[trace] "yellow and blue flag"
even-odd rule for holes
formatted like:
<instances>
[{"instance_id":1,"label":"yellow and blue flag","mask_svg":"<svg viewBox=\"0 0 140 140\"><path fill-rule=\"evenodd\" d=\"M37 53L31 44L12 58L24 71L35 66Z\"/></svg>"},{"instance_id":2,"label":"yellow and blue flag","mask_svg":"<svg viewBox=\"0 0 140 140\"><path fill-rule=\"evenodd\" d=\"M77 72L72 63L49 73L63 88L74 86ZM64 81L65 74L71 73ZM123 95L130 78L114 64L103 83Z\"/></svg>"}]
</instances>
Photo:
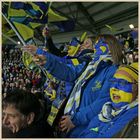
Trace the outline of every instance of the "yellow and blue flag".
<instances>
[{"instance_id":1,"label":"yellow and blue flag","mask_svg":"<svg viewBox=\"0 0 140 140\"><path fill-rule=\"evenodd\" d=\"M50 22L55 25L61 30L59 31L70 31L74 29L74 21L72 20L67 19L67 18L55 13L50 7L50 2L4 2L3 5L2 11L4 14L13 25L16 29L25 42L27 42L32 39L34 38L34 29L38 27L43 24L48 24L46 23Z\"/></svg>"},{"instance_id":2,"label":"yellow and blue flag","mask_svg":"<svg viewBox=\"0 0 140 140\"><path fill-rule=\"evenodd\" d=\"M34 32L36 28L44 24L45 25L51 22L58 26L59 29L61 29L61 31L67 31L72 30L74 26L72 25L75 25L70 23L74 23L70 21L69 22L67 18L60 15L54 12L50 7L50 4L52 3L46 2L3 2L2 5L2 12L4 16L5 18L6 16L7 21L21 40L24 45L26 44L35 43L34 40ZM30 55L24 52L22 56L25 66L30 68L31 69L36 68L38 69L35 64L34 64Z\"/></svg>"},{"instance_id":3,"label":"yellow and blue flag","mask_svg":"<svg viewBox=\"0 0 140 140\"><path fill-rule=\"evenodd\" d=\"M12 24L15 28L16 30L20 35L26 43L30 40L34 38L34 29L39 26L43 24L46 24L48 19L48 15L46 14L49 8L49 3L41 2L10 2L4 5L3 3L3 9L2 9L4 14Z\"/></svg>"}]
</instances>

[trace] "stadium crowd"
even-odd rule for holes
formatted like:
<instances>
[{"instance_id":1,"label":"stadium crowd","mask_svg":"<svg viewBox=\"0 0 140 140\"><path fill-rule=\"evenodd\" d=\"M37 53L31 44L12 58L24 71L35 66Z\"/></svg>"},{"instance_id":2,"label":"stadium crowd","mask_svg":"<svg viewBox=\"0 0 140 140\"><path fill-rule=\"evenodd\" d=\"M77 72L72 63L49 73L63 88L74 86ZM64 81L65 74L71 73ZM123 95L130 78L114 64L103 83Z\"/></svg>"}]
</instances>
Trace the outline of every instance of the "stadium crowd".
<instances>
[{"instance_id":1,"label":"stadium crowd","mask_svg":"<svg viewBox=\"0 0 140 140\"><path fill-rule=\"evenodd\" d=\"M66 51L57 49L53 42L50 34L44 32L43 33L47 40L46 49L39 48L33 45L26 45L23 49L14 47L11 48L7 46L2 48L2 105L3 109L2 118L3 125L2 137L23 138L21 137L33 138L37 137L44 138L92 138L131 137L136 138L138 137L138 75L138 45L137 38L134 38L130 31L125 37L121 34L116 36L106 34L100 35L95 38L89 37L85 32L80 38L74 37L67 46L61 47L68 51ZM32 55L32 61L30 62L23 61L23 52L26 52ZM35 71L36 67L41 71ZM33 68L31 68L31 62L32 64Z\"/></svg>"}]
</instances>

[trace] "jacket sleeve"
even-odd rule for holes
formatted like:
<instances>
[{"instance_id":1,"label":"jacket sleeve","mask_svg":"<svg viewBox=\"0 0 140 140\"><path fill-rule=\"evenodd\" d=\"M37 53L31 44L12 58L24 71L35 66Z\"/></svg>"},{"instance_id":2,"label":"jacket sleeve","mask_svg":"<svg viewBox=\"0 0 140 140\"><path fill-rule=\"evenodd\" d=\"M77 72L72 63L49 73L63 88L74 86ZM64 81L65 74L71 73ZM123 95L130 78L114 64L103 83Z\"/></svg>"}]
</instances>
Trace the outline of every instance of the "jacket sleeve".
<instances>
[{"instance_id":1,"label":"jacket sleeve","mask_svg":"<svg viewBox=\"0 0 140 140\"><path fill-rule=\"evenodd\" d=\"M110 138L112 137L120 131L122 132L125 128L127 124L133 120L137 115L138 117L138 107L134 107L136 108L131 109L123 114L121 114L115 118L111 122L103 123L105 122L100 122L98 118L98 116L92 119L92 120L89 124L87 128L83 132L80 136L80 137L91 138L96 138L94 137L103 138ZM98 133L94 132L96 131L91 131L91 128L99 127L100 125L101 131L100 128Z\"/></svg>"},{"instance_id":2,"label":"jacket sleeve","mask_svg":"<svg viewBox=\"0 0 140 140\"><path fill-rule=\"evenodd\" d=\"M58 57L45 51L41 49L37 49L36 54L40 55L44 55L45 56L47 61L45 65L44 66L45 69L51 74L55 77L59 79L59 80L63 80L69 82L74 82L76 79L80 74L85 65L85 63L80 64L76 66L75 66L71 64L66 64L61 62L58 58Z\"/></svg>"},{"instance_id":3,"label":"jacket sleeve","mask_svg":"<svg viewBox=\"0 0 140 140\"><path fill-rule=\"evenodd\" d=\"M63 63L68 64L78 65L79 63L78 59L77 58L73 58L61 57L57 57L59 61Z\"/></svg>"},{"instance_id":4,"label":"jacket sleeve","mask_svg":"<svg viewBox=\"0 0 140 140\"><path fill-rule=\"evenodd\" d=\"M47 39L46 44L47 49L48 47L49 52L57 56L64 56L65 54L66 53L62 53L60 49L57 48L53 42L52 38L50 37L46 37L46 41Z\"/></svg>"},{"instance_id":5,"label":"jacket sleeve","mask_svg":"<svg viewBox=\"0 0 140 140\"><path fill-rule=\"evenodd\" d=\"M72 122L75 123L73 124L77 126L80 125L85 125L89 123L93 118L94 117L101 111L103 104L109 100L109 98L107 97L105 98L97 99L97 100L88 106L80 109L78 110L80 111L76 112L72 119Z\"/></svg>"}]
</instances>

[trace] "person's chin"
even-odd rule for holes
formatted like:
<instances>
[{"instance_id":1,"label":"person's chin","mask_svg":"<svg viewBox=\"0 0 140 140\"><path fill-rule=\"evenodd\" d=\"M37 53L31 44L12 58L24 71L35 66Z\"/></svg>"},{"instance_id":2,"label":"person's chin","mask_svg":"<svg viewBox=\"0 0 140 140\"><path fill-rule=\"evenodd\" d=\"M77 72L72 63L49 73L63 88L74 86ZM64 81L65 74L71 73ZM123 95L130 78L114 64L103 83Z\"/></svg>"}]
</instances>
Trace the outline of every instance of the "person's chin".
<instances>
[{"instance_id":1,"label":"person's chin","mask_svg":"<svg viewBox=\"0 0 140 140\"><path fill-rule=\"evenodd\" d=\"M10 126L6 127L13 133L13 128Z\"/></svg>"},{"instance_id":2,"label":"person's chin","mask_svg":"<svg viewBox=\"0 0 140 140\"><path fill-rule=\"evenodd\" d=\"M12 127L8 127L9 130L12 131L13 134L13 128Z\"/></svg>"},{"instance_id":3,"label":"person's chin","mask_svg":"<svg viewBox=\"0 0 140 140\"><path fill-rule=\"evenodd\" d=\"M7 130L12 132L13 134L12 127L8 126L3 126L3 128Z\"/></svg>"}]
</instances>

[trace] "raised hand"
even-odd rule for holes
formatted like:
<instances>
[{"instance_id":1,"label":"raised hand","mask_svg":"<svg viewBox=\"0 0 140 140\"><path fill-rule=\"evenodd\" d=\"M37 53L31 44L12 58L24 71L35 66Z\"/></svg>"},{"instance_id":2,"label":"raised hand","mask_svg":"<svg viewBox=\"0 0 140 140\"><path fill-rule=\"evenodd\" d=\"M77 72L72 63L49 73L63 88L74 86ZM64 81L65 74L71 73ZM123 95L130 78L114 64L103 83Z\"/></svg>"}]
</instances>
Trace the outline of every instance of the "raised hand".
<instances>
[{"instance_id":1,"label":"raised hand","mask_svg":"<svg viewBox=\"0 0 140 140\"><path fill-rule=\"evenodd\" d=\"M50 32L48 27L47 26L43 28L45 29L42 30L42 33L43 37L47 37L50 36Z\"/></svg>"},{"instance_id":2,"label":"raised hand","mask_svg":"<svg viewBox=\"0 0 140 140\"><path fill-rule=\"evenodd\" d=\"M45 56L43 55L34 55L33 57L33 61L38 65L43 66L45 64L46 64L47 61Z\"/></svg>"},{"instance_id":3,"label":"raised hand","mask_svg":"<svg viewBox=\"0 0 140 140\"><path fill-rule=\"evenodd\" d=\"M21 49L24 51L28 52L33 55L35 55L36 51L37 51L37 47L33 45L28 45L26 46L25 46Z\"/></svg>"}]
</instances>

